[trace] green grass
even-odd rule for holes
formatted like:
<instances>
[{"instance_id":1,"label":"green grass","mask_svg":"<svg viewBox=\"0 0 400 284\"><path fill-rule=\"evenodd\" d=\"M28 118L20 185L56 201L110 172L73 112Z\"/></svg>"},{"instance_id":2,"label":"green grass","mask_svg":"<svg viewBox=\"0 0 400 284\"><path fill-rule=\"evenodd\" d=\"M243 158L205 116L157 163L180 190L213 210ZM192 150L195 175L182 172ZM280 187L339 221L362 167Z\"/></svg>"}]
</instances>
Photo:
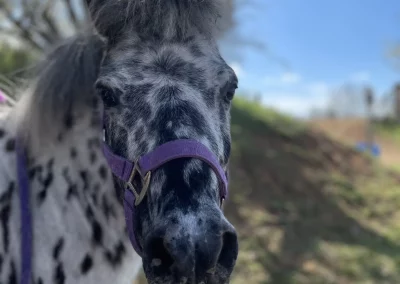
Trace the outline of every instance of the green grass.
<instances>
[{"instance_id":1,"label":"green grass","mask_svg":"<svg viewBox=\"0 0 400 284\"><path fill-rule=\"evenodd\" d=\"M400 147L400 123L397 122L393 120L387 120L383 121L374 123L374 127L377 132L378 135L381 135L392 139L397 142Z\"/></svg>"},{"instance_id":2,"label":"green grass","mask_svg":"<svg viewBox=\"0 0 400 284\"><path fill-rule=\"evenodd\" d=\"M235 99L233 107L231 111L233 119L241 122L238 124L232 124L233 128L238 127L248 127L252 130L256 131L263 128L267 125L273 128L274 130L286 135L291 135L305 130L306 125L295 120L291 117L277 112L272 109L268 109L254 102L250 101L245 98L239 96Z\"/></svg>"},{"instance_id":3,"label":"green grass","mask_svg":"<svg viewBox=\"0 0 400 284\"><path fill-rule=\"evenodd\" d=\"M376 135L389 140L398 145L398 146L400 150L400 123L397 122L392 119L387 119L387 120L374 123L375 135ZM399 173L400 173L400 164L391 164L389 168Z\"/></svg>"}]
</instances>

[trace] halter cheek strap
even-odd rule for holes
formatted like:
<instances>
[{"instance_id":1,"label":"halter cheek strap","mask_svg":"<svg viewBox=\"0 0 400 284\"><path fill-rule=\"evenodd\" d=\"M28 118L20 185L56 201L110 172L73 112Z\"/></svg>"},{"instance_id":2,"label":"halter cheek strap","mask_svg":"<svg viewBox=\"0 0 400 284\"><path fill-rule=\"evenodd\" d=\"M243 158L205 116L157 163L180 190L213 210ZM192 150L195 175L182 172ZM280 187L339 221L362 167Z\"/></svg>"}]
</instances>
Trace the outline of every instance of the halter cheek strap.
<instances>
[{"instance_id":1,"label":"halter cheek strap","mask_svg":"<svg viewBox=\"0 0 400 284\"><path fill-rule=\"evenodd\" d=\"M214 154L208 148L198 141L189 139L181 139L168 142L159 146L149 153L143 156L135 163L128 160L113 153L111 149L103 141L103 152L111 170L116 176L126 183L126 188L124 194L124 209L128 233L132 245L136 252L141 256L142 250L136 238L135 231L136 226L135 207L141 203L149 187L151 178L151 173L169 161L181 158L194 158L199 159L207 163L213 170L218 177L220 193L221 203L227 198L228 192L228 182L227 173L223 170ZM138 192L132 182L138 174L142 182L142 190Z\"/></svg>"}]
</instances>

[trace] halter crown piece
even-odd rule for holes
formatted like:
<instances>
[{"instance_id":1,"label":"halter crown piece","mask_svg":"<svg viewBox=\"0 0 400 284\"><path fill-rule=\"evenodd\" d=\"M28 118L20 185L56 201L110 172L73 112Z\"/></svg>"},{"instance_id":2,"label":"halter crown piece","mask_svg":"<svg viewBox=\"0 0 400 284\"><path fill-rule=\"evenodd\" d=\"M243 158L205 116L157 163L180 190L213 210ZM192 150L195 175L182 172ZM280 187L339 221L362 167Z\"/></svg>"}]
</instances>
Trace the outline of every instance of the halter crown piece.
<instances>
[{"instance_id":1,"label":"halter crown piece","mask_svg":"<svg viewBox=\"0 0 400 284\"><path fill-rule=\"evenodd\" d=\"M103 143L103 153L114 175L126 183L123 202L128 234L133 247L138 254L142 257L142 249L137 241L135 233L136 223L135 212L136 208L143 200L150 185L152 172L172 160L183 158L194 158L199 159L205 162L213 169L219 180L219 188L221 203L227 198L228 190L228 183L227 172L223 170L214 154L204 145L196 140L186 139L178 139L162 144L149 153L141 157L135 163L113 153L104 140ZM29 284L32 276L32 224L30 208L29 183L25 149L18 138L16 142L17 162L17 176L20 193L21 219L21 284ZM138 192L134 185L133 182L137 176L141 179L142 189Z\"/></svg>"}]
</instances>

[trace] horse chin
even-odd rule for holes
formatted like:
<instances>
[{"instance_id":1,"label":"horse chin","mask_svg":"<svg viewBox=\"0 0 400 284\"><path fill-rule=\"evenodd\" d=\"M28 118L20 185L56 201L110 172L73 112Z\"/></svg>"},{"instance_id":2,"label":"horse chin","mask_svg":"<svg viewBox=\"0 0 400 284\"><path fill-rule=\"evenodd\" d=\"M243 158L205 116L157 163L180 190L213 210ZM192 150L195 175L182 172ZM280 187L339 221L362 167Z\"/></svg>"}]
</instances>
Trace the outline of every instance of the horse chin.
<instances>
[{"instance_id":1,"label":"horse chin","mask_svg":"<svg viewBox=\"0 0 400 284\"><path fill-rule=\"evenodd\" d=\"M152 273L148 273L146 276L147 278L148 284L207 284L230 284L230 277L232 272L230 272L225 268L219 265L218 264L216 271L212 274L210 274L203 278L194 280L187 277L178 277L172 274L167 276L159 277L161 276L152 275Z\"/></svg>"},{"instance_id":2,"label":"horse chin","mask_svg":"<svg viewBox=\"0 0 400 284\"><path fill-rule=\"evenodd\" d=\"M171 277L160 278L156 278L153 280L148 280L148 284L207 284L229 284L229 278L225 280L221 278L217 277L210 277L207 279L203 280L199 280L195 282L191 282L185 277L181 278L181 280L175 280L175 278L171 276Z\"/></svg>"}]
</instances>

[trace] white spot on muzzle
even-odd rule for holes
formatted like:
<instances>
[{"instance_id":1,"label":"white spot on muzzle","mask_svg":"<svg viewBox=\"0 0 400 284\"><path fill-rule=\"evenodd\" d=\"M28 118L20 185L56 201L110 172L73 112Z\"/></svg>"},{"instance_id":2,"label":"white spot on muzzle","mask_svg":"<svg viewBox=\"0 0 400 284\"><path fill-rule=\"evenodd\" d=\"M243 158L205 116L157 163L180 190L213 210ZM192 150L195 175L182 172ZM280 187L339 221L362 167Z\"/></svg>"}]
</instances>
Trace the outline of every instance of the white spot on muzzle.
<instances>
[{"instance_id":1,"label":"white spot on muzzle","mask_svg":"<svg viewBox=\"0 0 400 284\"><path fill-rule=\"evenodd\" d=\"M161 259L155 258L153 260L152 258L151 266L156 267L160 266L162 263Z\"/></svg>"}]
</instances>

